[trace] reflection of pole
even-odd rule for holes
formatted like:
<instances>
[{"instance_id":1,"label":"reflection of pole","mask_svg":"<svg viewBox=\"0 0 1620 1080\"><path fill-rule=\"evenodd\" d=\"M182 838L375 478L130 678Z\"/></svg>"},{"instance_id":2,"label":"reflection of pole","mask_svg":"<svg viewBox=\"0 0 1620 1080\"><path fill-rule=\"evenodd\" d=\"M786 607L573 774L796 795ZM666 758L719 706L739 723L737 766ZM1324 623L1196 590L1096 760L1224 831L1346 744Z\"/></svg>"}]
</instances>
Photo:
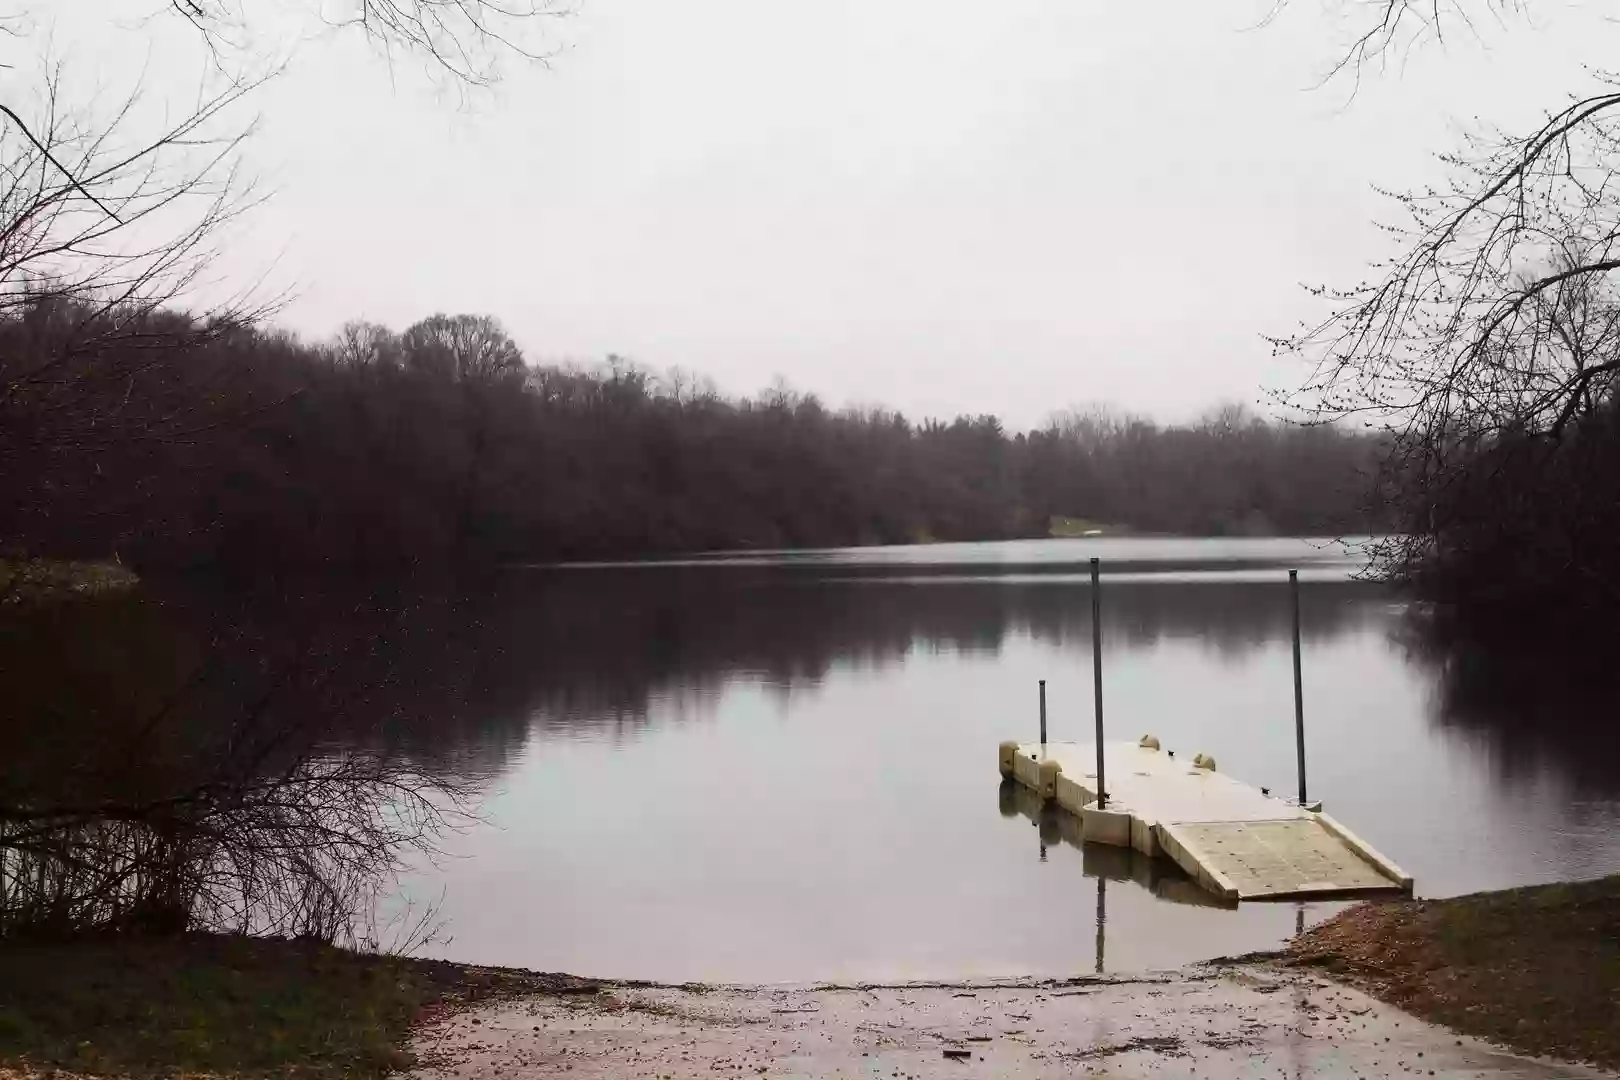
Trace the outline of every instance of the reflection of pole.
<instances>
[{"instance_id":1,"label":"reflection of pole","mask_svg":"<svg viewBox=\"0 0 1620 1080\"><path fill-rule=\"evenodd\" d=\"M1300 606L1298 571L1290 569L1289 574L1292 614L1294 694L1296 733L1298 787L1298 800L1301 806L1307 803L1307 795L1302 674Z\"/></svg>"},{"instance_id":2,"label":"reflection of pole","mask_svg":"<svg viewBox=\"0 0 1620 1080\"><path fill-rule=\"evenodd\" d=\"M1037 830L1039 845L1039 862L1045 864L1048 860L1048 835L1044 823L1049 808L1042 799L1036 799L1034 809L1031 815L1031 823Z\"/></svg>"},{"instance_id":3,"label":"reflection of pole","mask_svg":"<svg viewBox=\"0 0 1620 1080\"><path fill-rule=\"evenodd\" d=\"M1100 614L1100 560L1094 557L1090 560L1091 582L1093 653L1094 669L1094 699L1097 793L1096 802L1099 809L1106 806L1106 786L1105 782L1102 653L1102 628Z\"/></svg>"},{"instance_id":4,"label":"reflection of pole","mask_svg":"<svg viewBox=\"0 0 1620 1080\"><path fill-rule=\"evenodd\" d=\"M1047 738L1046 680L1042 679L1039 683L1039 728L1040 742L1044 750Z\"/></svg>"},{"instance_id":5,"label":"reflection of pole","mask_svg":"<svg viewBox=\"0 0 1620 1080\"><path fill-rule=\"evenodd\" d=\"M1106 890L1107 878L1099 873L1097 880L1097 911L1096 918L1095 971L1099 975L1104 973L1105 963Z\"/></svg>"},{"instance_id":6,"label":"reflection of pole","mask_svg":"<svg viewBox=\"0 0 1620 1080\"><path fill-rule=\"evenodd\" d=\"M1293 1067L1291 1080L1302 1080L1304 1054L1308 1052L1303 1041L1311 1037L1308 1027L1313 1023L1312 1006L1308 984L1302 981L1297 986L1294 999L1295 1011L1295 1020L1288 1030L1287 1048Z\"/></svg>"}]
</instances>

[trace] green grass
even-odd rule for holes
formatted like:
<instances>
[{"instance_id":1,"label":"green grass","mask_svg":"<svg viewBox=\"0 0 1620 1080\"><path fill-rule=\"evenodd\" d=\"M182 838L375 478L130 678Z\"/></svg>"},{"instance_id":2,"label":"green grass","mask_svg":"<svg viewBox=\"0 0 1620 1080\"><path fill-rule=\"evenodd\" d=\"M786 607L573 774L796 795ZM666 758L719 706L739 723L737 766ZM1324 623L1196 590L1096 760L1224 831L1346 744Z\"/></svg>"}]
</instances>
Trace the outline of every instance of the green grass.
<instances>
[{"instance_id":1,"label":"green grass","mask_svg":"<svg viewBox=\"0 0 1620 1080\"><path fill-rule=\"evenodd\" d=\"M1358 906L1302 936L1289 947L1294 962L1316 965L1361 985L1376 995L1425 1018L1529 1052L1620 1067L1620 875L1595 881L1485 893L1439 901L1406 901Z\"/></svg>"},{"instance_id":2,"label":"green grass","mask_svg":"<svg viewBox=\"0 0 1620 1080\"><path fill-rule=\"evenodd\" d=\"M590 989L592 985L565 977L360 954L303 942L198 935L175 939L104 938L65 944L0 944L0 1066L146 1077L204 1073L240 1076L310 1077L379 1076L414 1064L406 1045L412 1025L461 1003L516 993Z\"/></svg>"}]
</instances>

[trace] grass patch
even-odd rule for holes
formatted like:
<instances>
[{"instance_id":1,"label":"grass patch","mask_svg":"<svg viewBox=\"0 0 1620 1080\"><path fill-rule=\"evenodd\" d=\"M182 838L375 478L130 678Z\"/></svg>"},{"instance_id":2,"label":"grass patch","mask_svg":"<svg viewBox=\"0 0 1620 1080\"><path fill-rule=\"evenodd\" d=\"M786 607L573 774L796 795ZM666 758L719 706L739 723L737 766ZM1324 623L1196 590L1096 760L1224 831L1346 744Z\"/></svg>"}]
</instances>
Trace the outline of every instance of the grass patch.
<instances>
[{"instance_id":1,"label":"grass patch","mask_svg":"<svg viewBox=\"0 0 1620 1080\"><path fill-rule=\"evenodd\" d=\"M140 581L135 574L118 563L65 561L36 559L12 560L0 559L0 600L37 599L62 595L88 595L131 587Z\"/></svg>"},{"instance_id":2,"label":"grass patch","mask_svg":"<svg viewBox=\"0 0 1620 1080\"><path fill-rule=\"evenodd\" d=\"M1620 875L1595 881L1492 892L1445 900L1370 903L1352 909L1297 938L1288 948L1289 961L1320 967L1361 986L1378 997L1425 1018L1531 1053L1620 1067Z\"/></svg>"},{"instance_id":3,"label":"grass patch","mask_svg":"<svg viewBox=\"0 0 1620 1080\"><path fill-rule=\"evenodd\" d=\"M66 943L0 945L0 1064L28 1072L53 1070L140 1077L191 1074L324 1078L380 1076L415 1064L405 1045L413 1026L468 1003L516 994L589 990L596 985L570 977L360 954L313 943L200 935L172 939L104 938Z\"/></svg>"},{"instance_id":4,"label":"grass patch","mask_svg":"<svg viewBox=\"0 0 1620 1080\"><path fill-rule=\"evenodd\" d=\"M1112 536L1126 535L1130 530L1118 525L1094 521L1089 519L1059 516L1054 516L1049 520L1048 535L1054 538L1079 538L1096 533Z\"/></svg>"}]
</instances>

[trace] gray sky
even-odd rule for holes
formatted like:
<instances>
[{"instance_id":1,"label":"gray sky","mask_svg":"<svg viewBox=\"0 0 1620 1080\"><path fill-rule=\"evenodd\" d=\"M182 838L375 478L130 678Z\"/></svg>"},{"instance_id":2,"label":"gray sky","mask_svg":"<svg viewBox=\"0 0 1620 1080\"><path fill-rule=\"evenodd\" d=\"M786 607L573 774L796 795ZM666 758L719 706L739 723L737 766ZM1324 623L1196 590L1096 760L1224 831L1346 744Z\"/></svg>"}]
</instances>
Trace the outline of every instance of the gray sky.
<instances>
[{"instance_id":1,"label":"gray sky","mask_svg":"<svg viewBox=\"0 0 1620 1080\"><path fill-rule=\"evenodd\" d=\"M407 59L390 68L355 36L312 40L256 102L264 123L250 156L277 194L247 222L227 267L247 275L275 260L273 279L298 290L283 321L313 337L357 316L401 326L436 310L488 312L504 320L532 359L592 359L616 351L653 367L681 366L711 376L725 391L754 392L780 377L833 403L884 403L918 415L992 411L1023 427L1068 404L1097 401L1176 420L1224 400L1252 401L1298 374L1261 339L1320 312L1298 284L1353 281L1387 245L1370 223L1394 215L1371 185L1408 186L1434 174L1432 151L1451 146L1455 124L1476 115L1519 125L1587 82L1578 66L1616 33L1595 15L1548 4L1532 26L1490 27L1418 50L1404 67L1367 78L1352 102L1348 80L1313 90L1350 30L1307 2L1260 30L1264 0L996 0L584 0L552 39L562 47L546 70L510 66L499 88L458 102ZM58 48L71 56L91 5L58 4ZM293 12L315 0L242 0ZM117 6L150 11L158 0L119 0Z\"/></svg>"}]
</instances>

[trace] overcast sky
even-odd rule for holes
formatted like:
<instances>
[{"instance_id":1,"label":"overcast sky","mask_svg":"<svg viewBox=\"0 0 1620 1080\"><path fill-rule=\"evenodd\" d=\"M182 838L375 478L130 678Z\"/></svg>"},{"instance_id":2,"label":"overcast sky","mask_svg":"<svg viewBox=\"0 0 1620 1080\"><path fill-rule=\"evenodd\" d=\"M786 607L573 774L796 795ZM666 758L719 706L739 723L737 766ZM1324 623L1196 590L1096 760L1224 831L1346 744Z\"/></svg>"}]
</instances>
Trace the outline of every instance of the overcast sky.
<instances>
[{"instance_id":1,"label":"overcast sky","mask_svg":"<svg viewBox=\"0 0 1620 1080\"><path fill-rule=\"evenodd\" d=\"M1261 30L1261 0L995 0L583 0L550 39L560 50L544 70L511 65L497 90L458 101L407 59L390 68L356 36L316 38L256 101L264 121L250 154L277 194L251 218L229 257L233 273L263 270L297 289L282 321L307 336L325 336L351 317L403 325L435 311L491 312L505 322L532 359L594 359L614 351L656 368L682 365L735 392L755 392L779 377L834 404L881 403L928 415L991 411L1023 427L1070 403L1103 402L1168 419L1186 418L1220 401L1253 401L1299 374L1262 340L1319 312L1299 284L1354 281L1388 245L1371 223L1394 214L1372 185L1409 186L1435 174L1432 158L1474 114L1518 125L1587 82L1578 65L1617 33L1594 15L1547 4L1537 18L1424 47L1392 71L1315 89L1351 29L1304 2ZM88 19L101 7L71 0L53 18ZM302 0L242 0L244 6L299 10ZM57 49L88 49L66 27ZM164 7L158 0L118 0L135 11Z\"/></svg>"}]
</instances>

